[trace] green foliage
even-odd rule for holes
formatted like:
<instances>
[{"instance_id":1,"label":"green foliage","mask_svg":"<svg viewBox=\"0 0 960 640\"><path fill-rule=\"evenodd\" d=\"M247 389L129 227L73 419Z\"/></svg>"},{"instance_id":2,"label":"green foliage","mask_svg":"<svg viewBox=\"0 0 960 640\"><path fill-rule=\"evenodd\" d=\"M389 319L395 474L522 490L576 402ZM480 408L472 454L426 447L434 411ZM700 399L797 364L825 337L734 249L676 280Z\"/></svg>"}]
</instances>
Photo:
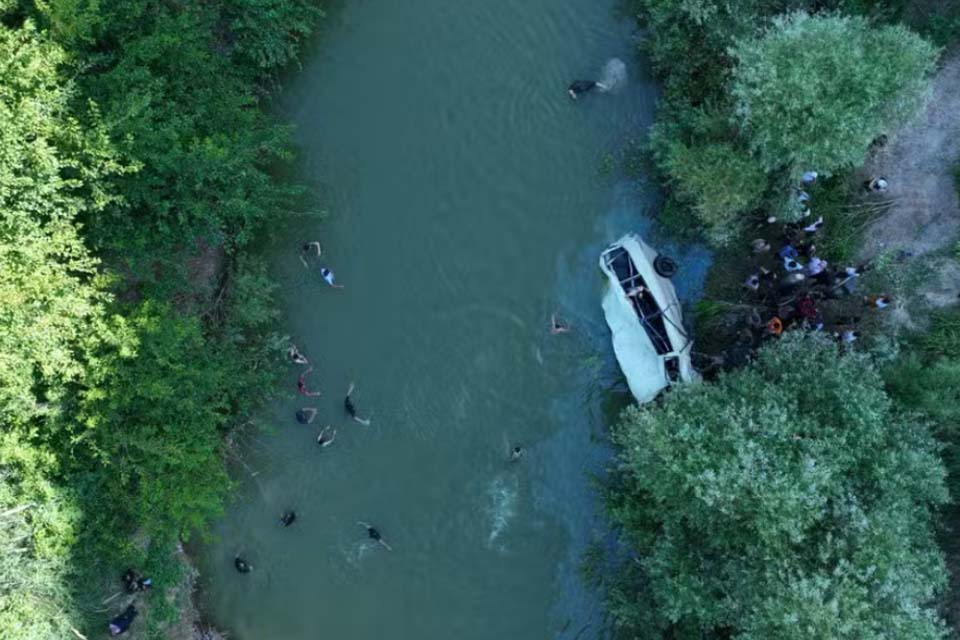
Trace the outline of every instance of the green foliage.
<instances>
[{"instance_id":1,"label":"green foliage","mask_svg":"<svg viewBox=\"0 0 960 640\"><path fill-rule=\"evenodd\" d=\"M729 77L731 63L728 50L737 38L750 36L767 15L778 13L789 3L785 0L750 0L717 2L713 0L637 0L637 10L646 35L645 47L653 65L663 78L668 99L681 98L696 106L721 93Z\"/></svg>"},{"instance_id":2,"label":"green foliage","mask_svg":"<svg viewBox=\"0 0 960 640\"><path fill-rule=\"evenodd\" d=\"M312 0L236 0L229 9L226 17L230 22L230 31L235 37L234 55L242 66L267 72L285 66L295 59L304 39L311 33L314 25L323 15L321 10Z\"/></svg>"},{"instance_id":3,"label":"green foliage","mask_svg":"<svg viewBox=\"0 0 960 640\"><path fill-rule=\"evenodd\" d=\"M914 336L908 342L900 357L884 372L887 385L893 397L901 404L911 410L920 412L934 422L942 438L954 447L960 444L960 312L953 310L934 314L929 330ZM952 474L960 469L951 469Z\"/></svg>"},{"instance_id":4,"label":"green foliage","mask_svg":"<svg viewBox=\"0 0 960 640\"><path fill-rule=\"evenodd\" d=\"M152 632L177 613L162 592L181 575L175 544L205 527L220 510L230 485L222 459L222 435L266 394L276 377L281 338L275 334L274 287L263 266L242 251L270 220L305 206L302 190L277 176L292 156L286 128L272 123L260 106L267 94L261 82L293 58L319 12L309 0L183 3L161 3L149 0L109 3L96 0L0 0L0 263L0 561L0 637L18 640L60 640L103 627L102 598L115 590L120 569L133 564L151 574L159 592L137 624Z\"/></svg>"},{"instance_id":5,"label":"green foliage","mask_svg":"<svg viewBox=\"0 0 960 640\"><path fill-rule=\"evenodd\" d=\"M757 363L710 384L687 385L669 393L662 404L630 409L624 415L616 437L621 450L621 477L610 493L610 510L638 551L642 577L614 590L612 612L634 637L712 638L902 638L929 639L946 637L945 627L932 605L945 585L945 570L933 536L933 508L948 501L936 445L922 424L893 412L876 370L863 355L840 355L833 343L815 336L793 335L761 351Z\"/></svg>"},{"instance_id":6,"label":"green foliage","mask_svg":"<svg viewBox=\"0 0 960 640\"><path fill-rule=\"evenodd\" d=\"M108 298L98 286L97 261L89 254L73 222L77 215L100 211L115 199L100 181L105 177L122 171L105 146L101 129L95 125L84 131L71 116L67 104L72 88L56 75L64 54L58 47L41 39L29 22L19 31L0 27L0 191L0 305L5 310L0 316L0 421L23 424L51 411L67 385L83 377L87 358L106 329L103 304Z\"/></svg>"},{"instance_id":7,"label":"green foliage","mask_svg":"<svg viewBox=\"0 0 960 640\"><path fill-rule=\"evenodd\" d=\"M113 520L97 528L104 531L128 533L132 522L147 530L185 538L219 512L228 484L220 453L219 430L229 417L230 406L221 390L231 383L216 354L208 350L197 319L180 317L170 308L145 303L128 320L136 343L106 356L80 396L77 408L77 428L82 430L72 438L83 443L82 456L74 446L74 463L83 469L93 461L103 472L99 498L114 507L104 514Z\"/></svg>"},{"instance_id":8,"label":"green foliage","mask_svg":"<svg viewBox=\"0 0 960 640\"><path fill-rule=\"evenodd\" d=\"M48 478L56 472L56 456L25 441L13 433L0 434L0 630L6 640L42 640L71 637L70 621L79 617L66 577L70 573L70 547L77 538L80 516L76 500L69 490L56 484Z\"/></svg>"},{"instance_id":9,"label":"green foliage","mask_svg":"<svg viewBox=\"0 0 960 640\"><path fill-rule=\"evenodd\" d=\"M774 19L772 25L758 38L739 39L731 51L737 62L730 90L737 101L736 117L767 170L789 167L799 172L811 167L825 173L861 165L870 141L913 116L928 92L929 78L939 52L930 44L903 26L872 27L865 18L834 15L814 16L799 12Z\"/></svg>"},{"instance_id":10,"label":"green foliage","mask_svg":"<svg viewBox=\"0 0 960 640\"><path fill-rule=\"evenodd\" d=\"M759 204L765 187L765 172L750 156L741 153L728 144L718 143L689 147L679 142L670 145L662 164L671 177L679 198L691 205L704 229L704 233L712 243L720 245L725 244L739 235L745 213L749 212Z\"/></svg>"},{"instance_id":11,"label":"green foliage","mask_svg":"<svg viewBox=\"0 0 960 640\"><path fill-rule=\"evenodd\" d=\"M105 51L97 45L82 53L98 70L80 77L81 89L98 104L116 147L126 163L139 169L118 179L116 187L125 199L88 221L96 247L122 257L126 269L148 286L157 282L166 289L187 287L189 283L176 281L183 259L179 252L202 243L234 250L247 244L268 218L303 208L301 189L274 178L275 169L292 158L288 128L272 123L258 106L261 99L252 80L268 69L259 63L256 68L234 63L210 41L237 14L247 23L254 21L261 27L259 48L284 48L285 55L273 54L278 63L288 61L305 33L302 21L292 26L288 37L280 38L278 20L293 16L301 21L314 14L306 1L273 2L160 4L147 0L111 4L102 12L103 28L112 46ZM233 53L244 51L241 38Z\"/></svg>"},{"instance_id":12,"label":"green foliage","mask_svg":"<svg viewBox=\"0 0 960 640\"><path fill-rule=\"evenodd\" d=\"M960 312L954 310L935 313L929 331L925 332L919 340L920 347L929 357L956 360L960 360Z\"/></svg>"}]
</instances>

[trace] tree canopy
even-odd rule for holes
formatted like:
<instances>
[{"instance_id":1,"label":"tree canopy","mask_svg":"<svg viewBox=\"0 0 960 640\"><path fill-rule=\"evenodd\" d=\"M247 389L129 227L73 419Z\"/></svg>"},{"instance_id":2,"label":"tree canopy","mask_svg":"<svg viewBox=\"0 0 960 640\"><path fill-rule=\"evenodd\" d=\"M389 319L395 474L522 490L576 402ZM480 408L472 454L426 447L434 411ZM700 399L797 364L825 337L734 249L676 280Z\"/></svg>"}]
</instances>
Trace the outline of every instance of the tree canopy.
<instances>
[{"instance_id":1,"label":"tree canopy","mask_svg":"<svg viewBox=\"0 0 960 640\"><path fill-rule=\"evenodd\" d=\"M275 123L260 107L273 87L270 74L292 61L320 12L314 0L252 0L194 3L0 0L0 603L0 637L12 640L58 640L103 627L103 592L113 590L121 567L133 565L152 574L159 592L176 582L180 566L173 551L177 542L203 527L222 507L229 484L224 464L223 435L273 386L283 339L275 333L274 285L262 265L243 250L262 230L264 222L308 205L301 188L278 175L279 165L291 158L288 127ZM156 630L158 612L172 613L162 594L137 624Z\"/></svg>"},{"instance_id":2,"label":"tree canopy","mask_svg":"<svg viewBox=\"0 0 960 640\"><path fill-rule=\"evenodd\" d=\"M933 509L948 500L938 448L924 424L894 413L875 367L863 355L839 354L836 345L816 336L790 336L762 350L756 363L710 384L687 385L670 392L660 405L628 409L616 433L621 453L621 482L611 494L611 510L637 551L643 581L616 594L615 615L625 626L644 618L651 626L634 632L654 637L669 629L675 638L732 638L755 640L770 638L930 639L946 637L945 628L933 605L945 582L945 568L933 536Z\"/></svg>"},{"instance_id":3,"label":"tree canopy","mask_svg":"<svg viewBox=\"0 0 960 640\"><path fill-rule=\"evenodd\" d=\"M750 145L769 171L789 166L827 173L861 165L870 142L912 117L928 93L929 81L938 53L931 44L902 25L874 26L860 16L815 15L799 12L775 18L759 38L740 38L729 52L736 61L730 89L736 101L735 118L746 134Z\"/></svg>"}]
</instances>

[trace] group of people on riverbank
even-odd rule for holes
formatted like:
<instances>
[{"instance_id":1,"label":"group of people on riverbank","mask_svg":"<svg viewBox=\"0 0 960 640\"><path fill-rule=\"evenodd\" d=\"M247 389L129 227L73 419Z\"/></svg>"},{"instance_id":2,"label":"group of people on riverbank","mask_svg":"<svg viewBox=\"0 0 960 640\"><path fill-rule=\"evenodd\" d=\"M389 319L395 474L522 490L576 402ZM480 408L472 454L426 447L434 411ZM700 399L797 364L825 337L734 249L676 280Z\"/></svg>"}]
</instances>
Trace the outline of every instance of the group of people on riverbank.
<instances>
[{"instance_id":1,"label":"group of people on riverbank","mask_svg":"<svg viewBox=\"0 0 960 640\"><path fill-rule=\"evenodd\" d=\"M781 223L774 215L757 224L760 234L750 242L750 259L742 262L752 265L752 271L743 282L742 289L748 311L745 322L737 335L734 346L727 349L712 364L736 367L751 356L754 349L764 340L775 339L791 329L828 332L843 345L850 345L861 337L861 311L888 309L894 302L889 295L880 293L863 297L860 304L852 304L860 279L871 267L871 263L851 264L835 267L818 254L816 241L824 227L824 216L813 217L814 202L808 190L820 178L815 170L804 173L796 193L796 204L802 211L798 222ZM871 194L883 193L888 185L886 178L875 178L864 184ZM899 259L906 259L910 254L902 254Z\"/></svg>"}]
</instances>

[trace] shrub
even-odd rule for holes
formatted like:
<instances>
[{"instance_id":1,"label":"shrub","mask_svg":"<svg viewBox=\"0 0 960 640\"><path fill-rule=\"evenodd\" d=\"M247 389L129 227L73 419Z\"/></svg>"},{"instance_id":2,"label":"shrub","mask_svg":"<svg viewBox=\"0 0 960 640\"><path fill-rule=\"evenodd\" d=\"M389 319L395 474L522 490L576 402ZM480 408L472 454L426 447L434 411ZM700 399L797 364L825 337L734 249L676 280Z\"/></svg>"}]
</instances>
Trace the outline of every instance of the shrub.
<instances>
[{"instance_id":1,"label":"shrub","mask_svg":"<svg viewBox=\"0 0 960 640\"><path fill-rule=\"evenodd\" d=\"M704 229L705 234L712 243L722 245L737 237L741 230L744 214L755 208L760 202L766 186L766 174L756 161L725 143L716 143L692 148L676 141L670 147L663 164L671 177L674 187L679 197L691 205Z\"/></svg>"},{"instance_id":2,"label":"shrub","mask_svg":"<svg viewBox=\"0 0 960 640\"><path fill-rule=\"evenodd\" d=\"M912 117L928 93L929 77L939 53L931 44L902 26L873 27L865 18L834 15L813 16L800 12L773 19L772 25L758 38L739 39L730 54L737 60L730 89L737 102L736 118L747 134L750 144L768 170L790 167L800 172L813 167L824 174L861 165L870 141Z\"/></svg>"},{"instance_id":3,"label":"shrub","mask_svg":"<svg viewBox=\"0 0 960 640\"><path fill-rule=\"evenodd\" d=\"M762 350L756 363L710 384L690 384L671 391L661 404L627 410L617 430L621 473L610 493L611 512L637 551L643 580L615 590L616 614L623 624L646 618L652 626L628 630L640 637L709 638L897 638L932 639L947 635L933 603L946 582L945 569L933 536L933 508L947 502L943 468L934 442L924 425L893 413L877 372L864 355L840 355L834 344L818 336L792 335Z\"/></svg>"}]
</instances>

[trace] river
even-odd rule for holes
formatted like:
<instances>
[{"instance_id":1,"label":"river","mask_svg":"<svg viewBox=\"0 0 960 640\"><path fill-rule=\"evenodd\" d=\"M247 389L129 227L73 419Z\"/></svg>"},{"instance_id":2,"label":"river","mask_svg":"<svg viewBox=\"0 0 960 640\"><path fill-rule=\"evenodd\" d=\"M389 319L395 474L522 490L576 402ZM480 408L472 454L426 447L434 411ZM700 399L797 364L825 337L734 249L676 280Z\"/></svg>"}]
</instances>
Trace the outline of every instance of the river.
<instances>
[{"instance_id":1,"label":"river","mask_svg":"<svg viewBox=\"0 0 960 640\"><path fill-rule=\"evenodd\" d=\"M285 220L270 253L289 334L317 368L308 380L324 395L303 400L294 393L298 369L290 367L287 392L259 416L273 431L245 438L236 498L200 555L203 610L236 640L359 640L584 639L605 637L600 598L580 581L579 560L590 541L608 539L590 478L609 458L603 435L626 389L615 363L600 309L601 276L595 264L602 247L629 229L650 235L654 190L642 180L619 179L602 170L632 136L639 139L651 119L657 91L636 57L632 22L617 19L615 0L487 0L483 2L349 0L329 18L319 44L285 91L281 112L296 125L304 179L318 190L331 216L321 224L308 217ZM569 100L564 89L573 78L594 77L612 56L627 61L630 81L619 92ZM678 288L686 301L697 295L709 257L701 248L668 247L681 264ZM330 289L296 257L298 242L319 240L343 290ZM347 421L342 399L351 380L359 413L372 419L370 427ZM368 541L359 520L378 526L393 552ZM336 442L321 452L314 439L325 423L337 428ZM296 424L293 411L306 403L319 409L314 425ZM570 334L554 336L547 331L552 310L573 327ZM242 576L232 566L238 551L256 567ZM520 463L507 462L508 448L518 442L527 450ZM300 517L284 530L276 520L289 507Z\"/></svg>"}]
</instances>

